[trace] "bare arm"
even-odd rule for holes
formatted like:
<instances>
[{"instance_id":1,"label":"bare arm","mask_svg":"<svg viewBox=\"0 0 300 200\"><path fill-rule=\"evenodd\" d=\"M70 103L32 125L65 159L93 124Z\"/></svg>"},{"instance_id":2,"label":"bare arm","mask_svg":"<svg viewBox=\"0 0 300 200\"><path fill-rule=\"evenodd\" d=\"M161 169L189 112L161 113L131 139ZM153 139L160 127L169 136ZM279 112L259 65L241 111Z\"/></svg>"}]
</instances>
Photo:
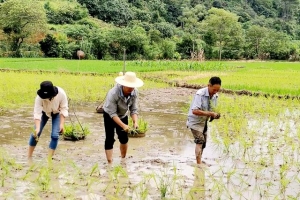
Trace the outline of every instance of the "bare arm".
<instances>
[{"instance_id":1,"label":"bare arm","mask_svg":"<svg viewBox=\"0 0 300 200\"><path fill-rule=\"evenodd\" d=\"M134 115L131 115L133 121L133 125L136 130L138 127L138 118L137 114L132 114Z\"/></svg>"},{"instance_id":2,"label":"bare arm","mask_svg":"<svg viewBox=\"0 0 300 200\"><path fill-rule=\"evenodd\" d=\"M127 131L128 133L129 129L128 125L124 124L118 116L115 116L112 118L114 122L118 124L126 133Z\"/></svg>"},{"instance_id":3,"label":"bare arm","mask_svg":"<svg viewBox=\"0 0 300 200\"><path fill-rule=\"evenodd\" d=\"M35 124L35 135L37 135L39 133L40 129L40 124L41 120L37 119L34 120Z\"/></svg>"},{"instance_id":4,"label":"bare arm","mask_svg":"<svg viewBox=\"0 0 300 200\"><path fill-rule=\"evenodd\" d=\"M65 118L63 114L60 114L60 128L59 132L62 133L64 132L64 126Z\"/></svg>"},{"instance_id":5,"label":"bare arm","mask_svg":"<svg viewBox=\"0 0 300 200\"><path fill-rule=\"evenodd\" d=\"M220 114L219 114L215 112L208 111L204 111L199 109L195 109L191 112L195 115L200 116L204 116L211 117L217 119L220 117Z\"/></svg>"}]
</instances>

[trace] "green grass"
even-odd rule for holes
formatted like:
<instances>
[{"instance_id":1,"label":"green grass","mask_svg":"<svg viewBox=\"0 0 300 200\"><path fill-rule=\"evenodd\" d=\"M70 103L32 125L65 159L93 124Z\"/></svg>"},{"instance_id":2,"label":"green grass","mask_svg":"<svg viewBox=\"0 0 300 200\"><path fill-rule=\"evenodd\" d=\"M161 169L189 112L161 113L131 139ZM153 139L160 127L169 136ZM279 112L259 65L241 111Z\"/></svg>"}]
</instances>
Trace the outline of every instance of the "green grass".
<instances>
[{"instance_id":1,"label":"green grass","mask_svg":"<svg viewBox=\"0 0 300 200\"><path fill-rule=\"evenodd\" d=\"M35 59L22 59L6 58L4 59L0 59L0 68L12 69L35 70L63 71L72 72L89 72L102 73L114 73L122 71L124 66L124 61L110 61L88 60L76 60L54 59ZM126 71L145 72L151 71L176 70L193 70L191 71L200 70L202 71L207 70L225 70L228 68L226 66L217 62L206 62L204 63L188 61L126 61L125 68L126 66Z\"/></svg>"},{"instance_id":2,"label":"green grass","mask_svg":"<svg viewBox=\"0 0 300 200\"><path fill-rule=\"evenodd\" d=\"M60 73L32 73L24 72L20 73L10 71L12 72L0 72L0 108L7 108L16 107L24 105L32 105L36 96L36 93L39 88L40 83L45 80L51 80L55 86L61 87L66 91L68 98L70 98L73 103L76 102L84 103L87 102L102 102L105 96L108 91L115 83L114 79L117 75L114 74L109 76L107 75L100 76L84 75L75 75ZM140 90L142 91L146 89L167 87L167 84L162 83L158 82L150 81L145 80L145 84Z\"/></svg>"},{"instance_id":3,"label":"green grass","mask_svg":"<svg viewBox=\"0 0 300 200\"><path fill-rule=\"evenodd\" d=\"M281 63L275 62L253 62L249 63L241 62L223 62L219 65L225 66L224 70L212 69L204 71L197 70L191 71L186 71L172 70L156 72L148 72L145 76L152 79L173 81L181 83L185 83L195 85L207 85L208 81L211 76L219 76L222 80L222 88L233 90L248 90L248 91L264 93L274 95L283 95L300 96L300 63L282 62Z\"/></svg>"},{"instance_id":4,"label":"green grass","mask_svg":"<svg viewBox=\"0 0 300 200\"><path fill-rule=\"evenodd\" d=\"M300 69L300 63L298 62L272 61L222 61L221 63L235 67L237 67L241 69L241 70L245 69L244 70L261 69L280 70L285 70L283 71L290 70L294 70L299 71Z\"/></svg>"},{"instance_id":5,"label":"green grass","mask_svg":"<svg viewBox=\"0 0 300 200\"><path fill-rule=\"evenodd\" d=\"M145 86L140 89L167 87L164 82L169 82L174 81L182 83L200 85L206 85L211 76L220 76L222 80L222 88L233 90L246 90L254 92L259 92L274 95L283 95L300 96L300 63L294 62L264 62L224 61L220 62L216 61L197 62L193 61L126 61L126 71L135 71L139 77L145 80ZM124 61L78 60L52 59L31 59L3 58L0 61L0 69L9 69L0 73L0 108L3 108L15 105L27 105L32 103L40 83L44 80L51 80L55 85L60 86L65 89L69 97L73 100L83 102L101 102L109 88L114 84L114 79L119 72L123 70ZM95 73L87 75L81 73ZM79 74L69 74L75 72ZM51 71L48 73L43 71Z\"/></svg>"},{"instance_id":6,"label":"green grass","mask_svg":"<svg viewBox=\"0 0 300 200\"><path fill-rule=\"evenodd\" d=\"M226 89L237 90L247 90L255 92L259 92L271 94L281 95L285 95L300 96L300 90L299 86L300 82L300 70L296 71L297 70L280 70L258 69L252 69L254 70L241 71L237 71L229 73L224 73L221 75L222 83L222 87ZM191 84L195 84L200 82L204 83L207 81L207 77L203 78L195 79L190 78L187 82Z\"/></svg>"},{"instance_id":7,"label":"green grass","mask_svg":"<svg viewBox=\"0 0 300 200\"><path fill-rule=\"evenodd\" d=\"M170 70L191 71L219 71L235 70L247 72L251 71L255 69L265 70L296 71L300 71L300 62L277 62L271 61L267 62L251 61L246 62L242 61L207 61L203 62L191 61L170 61L166 60L152 61L141 61L137 60L135 61L126 61L126 71L134 71L138 72ZM123 61L83 60L70 60L53 58L0 58L0 68L34 70L44 70L57 71L57 70L74 72L78 71L83 72L112 73L122 71L124 65Z\"/></svg>"},{"instance_id":8,"label":"green grass","mask_svg":"<svg viewBox=\"0 0 300 200\"><path fill-rule=\"evenodd\" d=\"M131 182L122 182L123 176L128 178L122 168L116 167L112 169L111 173L103 173L99 179L100 171L96 177L91 176L98 166L93 165L91 170L86 170L86 166L76 165L74 161L67 159L60 162L49 171L44 161L33 170L22 169L15 165L13 160L6 161L11 157L0 150L2 185L8 188L3 198L9 198L8 194L15 190L15 186L10 186L7 178L12 179L14 183L29 184L35 188L29 191L37 198L39 194L49 195L50 199L55 193L58 199L74 199L78 192L112 195L111 199L116 199L120 196L124 198L127 194L134 193L138 199L144 199L148 196L156 198L161 192L162 198L165 194L168 199L201 199L190 195L197 192L210 199L251 199L251 192L255 196L269 196L273 199L298 199L300 195L298 188L299 182L299 174L297 170L300 166L299 153L300 130L299 125L299 100L293 99L282 100L262 97L256 97L229 95L221 93L217 109L221 114L221 118L210 123L210 137L214 150L214 154L220 156L214 159L215 165L200 176L199 180L195 180L196 186L189 189L190 185L186 178L168 167L167 174L159 174L156 167L152 176L142 178L139 170L133 171L133 175L141 179L136 185L141 187L133 187ZM244 89L274 93L285 94L293 93L299 96L297 89L300 68L297 63L280 63L258 62L254 63L232 62L226 62L229 67L222 70L211 69L203 71L185 71L175 70L138 72L138 76L145 77L145 85L141 90L166 87L161 81L180 81L188 83L206 84L210 76L217 75L223 79L223 88ZM106 92L114 83L115 73L98 76L88 75L75 75L63 73L9 72L0 72L0 105L9 108L14 105L32 104L41 80L52 80L54 84L63 87L71 99L81 102L95 102L104 98ZM58 183L52 180L65 180L61 188L54 193L52 187ZM27 174L21 178L19 171ZM107 61L97 61L103 64ZM242 64L243 68L236 68ZM292 194L288 191L297 191ZM186 102L188 107L191 102ZM187 194L186 189L191 190ZM170 152L160 152L168 154Z\"/></svg>"}]
</instances>

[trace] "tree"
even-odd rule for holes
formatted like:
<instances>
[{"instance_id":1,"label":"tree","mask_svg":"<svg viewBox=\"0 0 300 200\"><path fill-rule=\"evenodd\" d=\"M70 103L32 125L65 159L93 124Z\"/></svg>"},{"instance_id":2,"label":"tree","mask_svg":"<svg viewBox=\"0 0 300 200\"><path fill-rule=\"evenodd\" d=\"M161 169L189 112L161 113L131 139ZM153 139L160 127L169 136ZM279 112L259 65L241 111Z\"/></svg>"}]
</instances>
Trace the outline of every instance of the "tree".
<instances>
[{"instance_id":1,"label":"tree","mask_svg":"<svg viewBox=\"0 0 300 200\"><path fill-rule=\"evenodd\" d=\"M146 32L143 28L138 26L133 26L135 27L129 27L121 29L119 28L114 29L111 34L110 53L114 55L116 59L123 59L123 54L125 48L126 50L127 58L130 59L139 59L143 53L143 49L144 45L149 44L149 39L147 36Z\"/></svg>"},{"instance_id":2,"label":"tree","mask_svg":"<svg viewBox=\"0 0 300 200\"><path fill-rule=\"evenodd\" d=\"M269 31L267 33L267 37L263 40L261 44L262 48L262 51L266 53L269 57L267 58L273 59L284 60L289 58L291 49L291 42L290 36L282 32L276 31L269 29Z\"/></svg>"},{"instance_id":3,"label":"tree","mask_svg":"<svg viewBox=\"0 0 300 200\"><path fill-rule=\"evenodd\" d=\"M293 12L297 12L297 11L299 4L299 0L281 0L282 4L281 8L282 10L281 15L284 21L286 21L291 20L293 16Z\"/></svg>"},{"instance_id":4,"label":"tree","mask_svg":"<svg viewBox=\"0 0 300 200\"><path fill-rule=\"evenodd\" d=\"M181 8L181 1L173 0L165 0L163 1L166 5L166 12L167 10L166 18L165 18L167 22L174 24L176 26L180 26L180 22L178 18L181 14L182 13Z\"/></svg>"},{"instance_id":5,"label":"tree","mask_svg":"<svg viewBox=\"0 0 300 200\"><path fill-rule=\"evenodd\" d=\"M109 44L110 44L112 39L111 36L111 31L105 29L101 29L97 32L93 32L92 35L91 40L93 45L92 48L92 52L94 56L98 59L102 59L107 55L109 54Z\"/></svg>"},{"instance_id":6,"label":"tree","mask_svg":"<svg viewBox=\"0 0 300 200\"><path fill-rule=\"evenodd\" d=\"M80 4L84 5L88 10L90 15L94 17L96 17L99 13L99 1L97 0L77 0Z\"/></svg>"},{"instance_id":7,"label":"tree","mask_svg":"<svg viewBox=\"0 0 300 200\"><path fill-rule=\"evenodd\" d=\"M112 22L113 23L118 26L125 26L134 18L134 14L127 1L123 0L102 0L100 4L98 4L98 10L99 12L97 16L100 19L108 23Z\"/></svg>"},{"instance_id":8,"label":"tree","mask_svg":"<svg viewBox=\"0 0 300 200\"><path fill-rule=\"evenodd\" d=\"M20 50L21 46L25 39L38 32L43 32L46 28L46 14L43 5L40 1L28 0L8 0L0 4L0 27L7 36L9 43L10 41L11 51L13 52L13 56L18 57L22 57Z\"/></svg>"},{"instance_id":9,"label":"tree","mask_svg":"<svg viewBox=\"0 0 300 200\"><path fill-rule=\"evenodd\" d=\"M262 52L262 42L267 36L267 34L269 30L266 28L255 25L252 25L248 30L246 34L247 47L248 53L249 51L248 56L255 58L263 56L261 54L265 52Z\"/></svg>"},{"instance_id":10,"label":"tree","mask_svg":"<svg viewBox=\"0 0 300 200\"><path fill-rule=\"evenodd\" d=\"M152 22L154 23L159 22L157 23L165 21L165 18L167 14L166 4L159 0L152 0L147 2L148 6L147 4L148 8L152 11Z\"/></svg>"},{"instance_id":11,"label":"tree","mask_svg":"<svg viewBox=\"0 0 300 200\"><path fill-rule=\"evenodd\" d=\"M161 57L164 59L173 59L174 56L176 51L176 43L170 39L167 39L163 40L160 44L161 53Z\"/></svg>"},{"instance_id":12,"label":"tree","mask_svg":"<svg viewBox=\"0 0 300 200\"><path fill-rule=\"evenodd\" d=\"M74 1L71 5L69 1L56 1L56 2L49 3L51 2L46 2L44 7L46 11L46 15L49 23L56 24L72 24L76 21L80 20L87 17L88 15L88 11L86 7L82 6L78 3Z\"/></svg>"},{"instance_id":13,"label":"tree","mask_svg":"<svg viewBox=\"0 0 300 200\"><path fill-rule=\"evenodd\" d=\"M39 43L41 47L41 49L46 57L58 57L59 55L59 43L58 43L53 35L47 34L45 38L41 41Z\"/></svg>"},{"instance_id":14,"label":"tree","mask_svg":"<svg viewBox=\"0 0 300 200\"><path fill-rule=\"evenodd\" d=\"M156 23L154 24L154 28L158 30L162 35L163 38L172 38L170 37L174 36L175 32L175 26L172 24L165 22L159 22L161 23Z\"/></svg>"},{"instance_id":15,"label":"tree","mask_svg":"<svg viewBox=\"0 0 300 200\"><path fill-rule=\"evenodd\" d=\"M180 56L184 59L189 59L191 54L192 51L193 53L193 38L192 40L191 35L184 35L181 41L182 42L177 43L177 51L182 55Z\"/></svg>"},{"instance_id":16,"label":"tree","mask_svg":"<svg viewBox=\"0 0 300 200\"><path fill-rule=\"evenodd\" d=\"M229 51L229 49L233 50L234 49L237 53L239 49L239 48L242 44L243 36L243 31L241 25L238 21L238 16L235 14L228 11L223 10L223 9L212 8L208 11L209 15L202 21L203 29L210 33L214 42L218 49L219 59L221 60L222 56L222 52L224 47Z\"/></svg>"},{"instance_id":17,"label":"tree","mask_svg":"<svg viewBox=\"0 0 300 200\"><path fill-rule=\"evenodd\" d=\"M197 46L196 40L200 40L201 38L201 22L207 14L206 8L202 5L199 4L193 8L184 8L183 11L182 16L179 18L184 25L182 27L186 34L189 34L191 39L192 39L192 48L190 53L189 51L189 54L194 55L195 53L196 55L199 50L202 50L203 46Z\"/></svg>"}]
</instances>

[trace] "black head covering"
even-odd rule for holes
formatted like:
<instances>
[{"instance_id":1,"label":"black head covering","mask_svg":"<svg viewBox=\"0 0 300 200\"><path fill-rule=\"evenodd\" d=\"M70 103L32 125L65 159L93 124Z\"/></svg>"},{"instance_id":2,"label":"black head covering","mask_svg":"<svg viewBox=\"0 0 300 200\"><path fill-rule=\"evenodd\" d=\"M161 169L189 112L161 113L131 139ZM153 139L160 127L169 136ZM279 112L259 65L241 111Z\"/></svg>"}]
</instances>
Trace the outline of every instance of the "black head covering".
<instances>
[{"instance_id":1,"label":"black head covering","mask_svg":"<svg viewBox=\"0 0 300 200\"><path fill-rule=\"evenodd\" d=\"M49 99L55 97L58 93L58 88L54 86L53 85L51 81L44 81L40 84L40 88L37 92L37 94L41 97L39 98L45 99Z\"/></svg>"}]
</instances>

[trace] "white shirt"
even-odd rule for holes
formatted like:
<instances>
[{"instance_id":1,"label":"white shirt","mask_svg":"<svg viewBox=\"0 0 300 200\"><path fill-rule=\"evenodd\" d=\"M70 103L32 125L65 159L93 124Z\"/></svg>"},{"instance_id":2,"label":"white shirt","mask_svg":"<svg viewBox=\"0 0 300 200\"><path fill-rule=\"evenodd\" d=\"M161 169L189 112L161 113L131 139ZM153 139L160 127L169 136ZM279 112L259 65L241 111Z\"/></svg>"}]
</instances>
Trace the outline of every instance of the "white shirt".
<instances>
[{"instance_id":1,"label":"white shirt","mask_svg":"<svg viewBox=\"0 0 300 200\"><path fill-rule=\"evenodd\" d=\"M67 96L65 92L62 88L58 87L58 93L51 101L48 99L43 99L41 98L37 95L35 99L34 112L34 119L36 119L41 120L42 112L43 110L49 118L50 116L51 118L51 113L55 114L59 113L66 117L68 116L68 101Z\"/></svg>"}]
</instances>

